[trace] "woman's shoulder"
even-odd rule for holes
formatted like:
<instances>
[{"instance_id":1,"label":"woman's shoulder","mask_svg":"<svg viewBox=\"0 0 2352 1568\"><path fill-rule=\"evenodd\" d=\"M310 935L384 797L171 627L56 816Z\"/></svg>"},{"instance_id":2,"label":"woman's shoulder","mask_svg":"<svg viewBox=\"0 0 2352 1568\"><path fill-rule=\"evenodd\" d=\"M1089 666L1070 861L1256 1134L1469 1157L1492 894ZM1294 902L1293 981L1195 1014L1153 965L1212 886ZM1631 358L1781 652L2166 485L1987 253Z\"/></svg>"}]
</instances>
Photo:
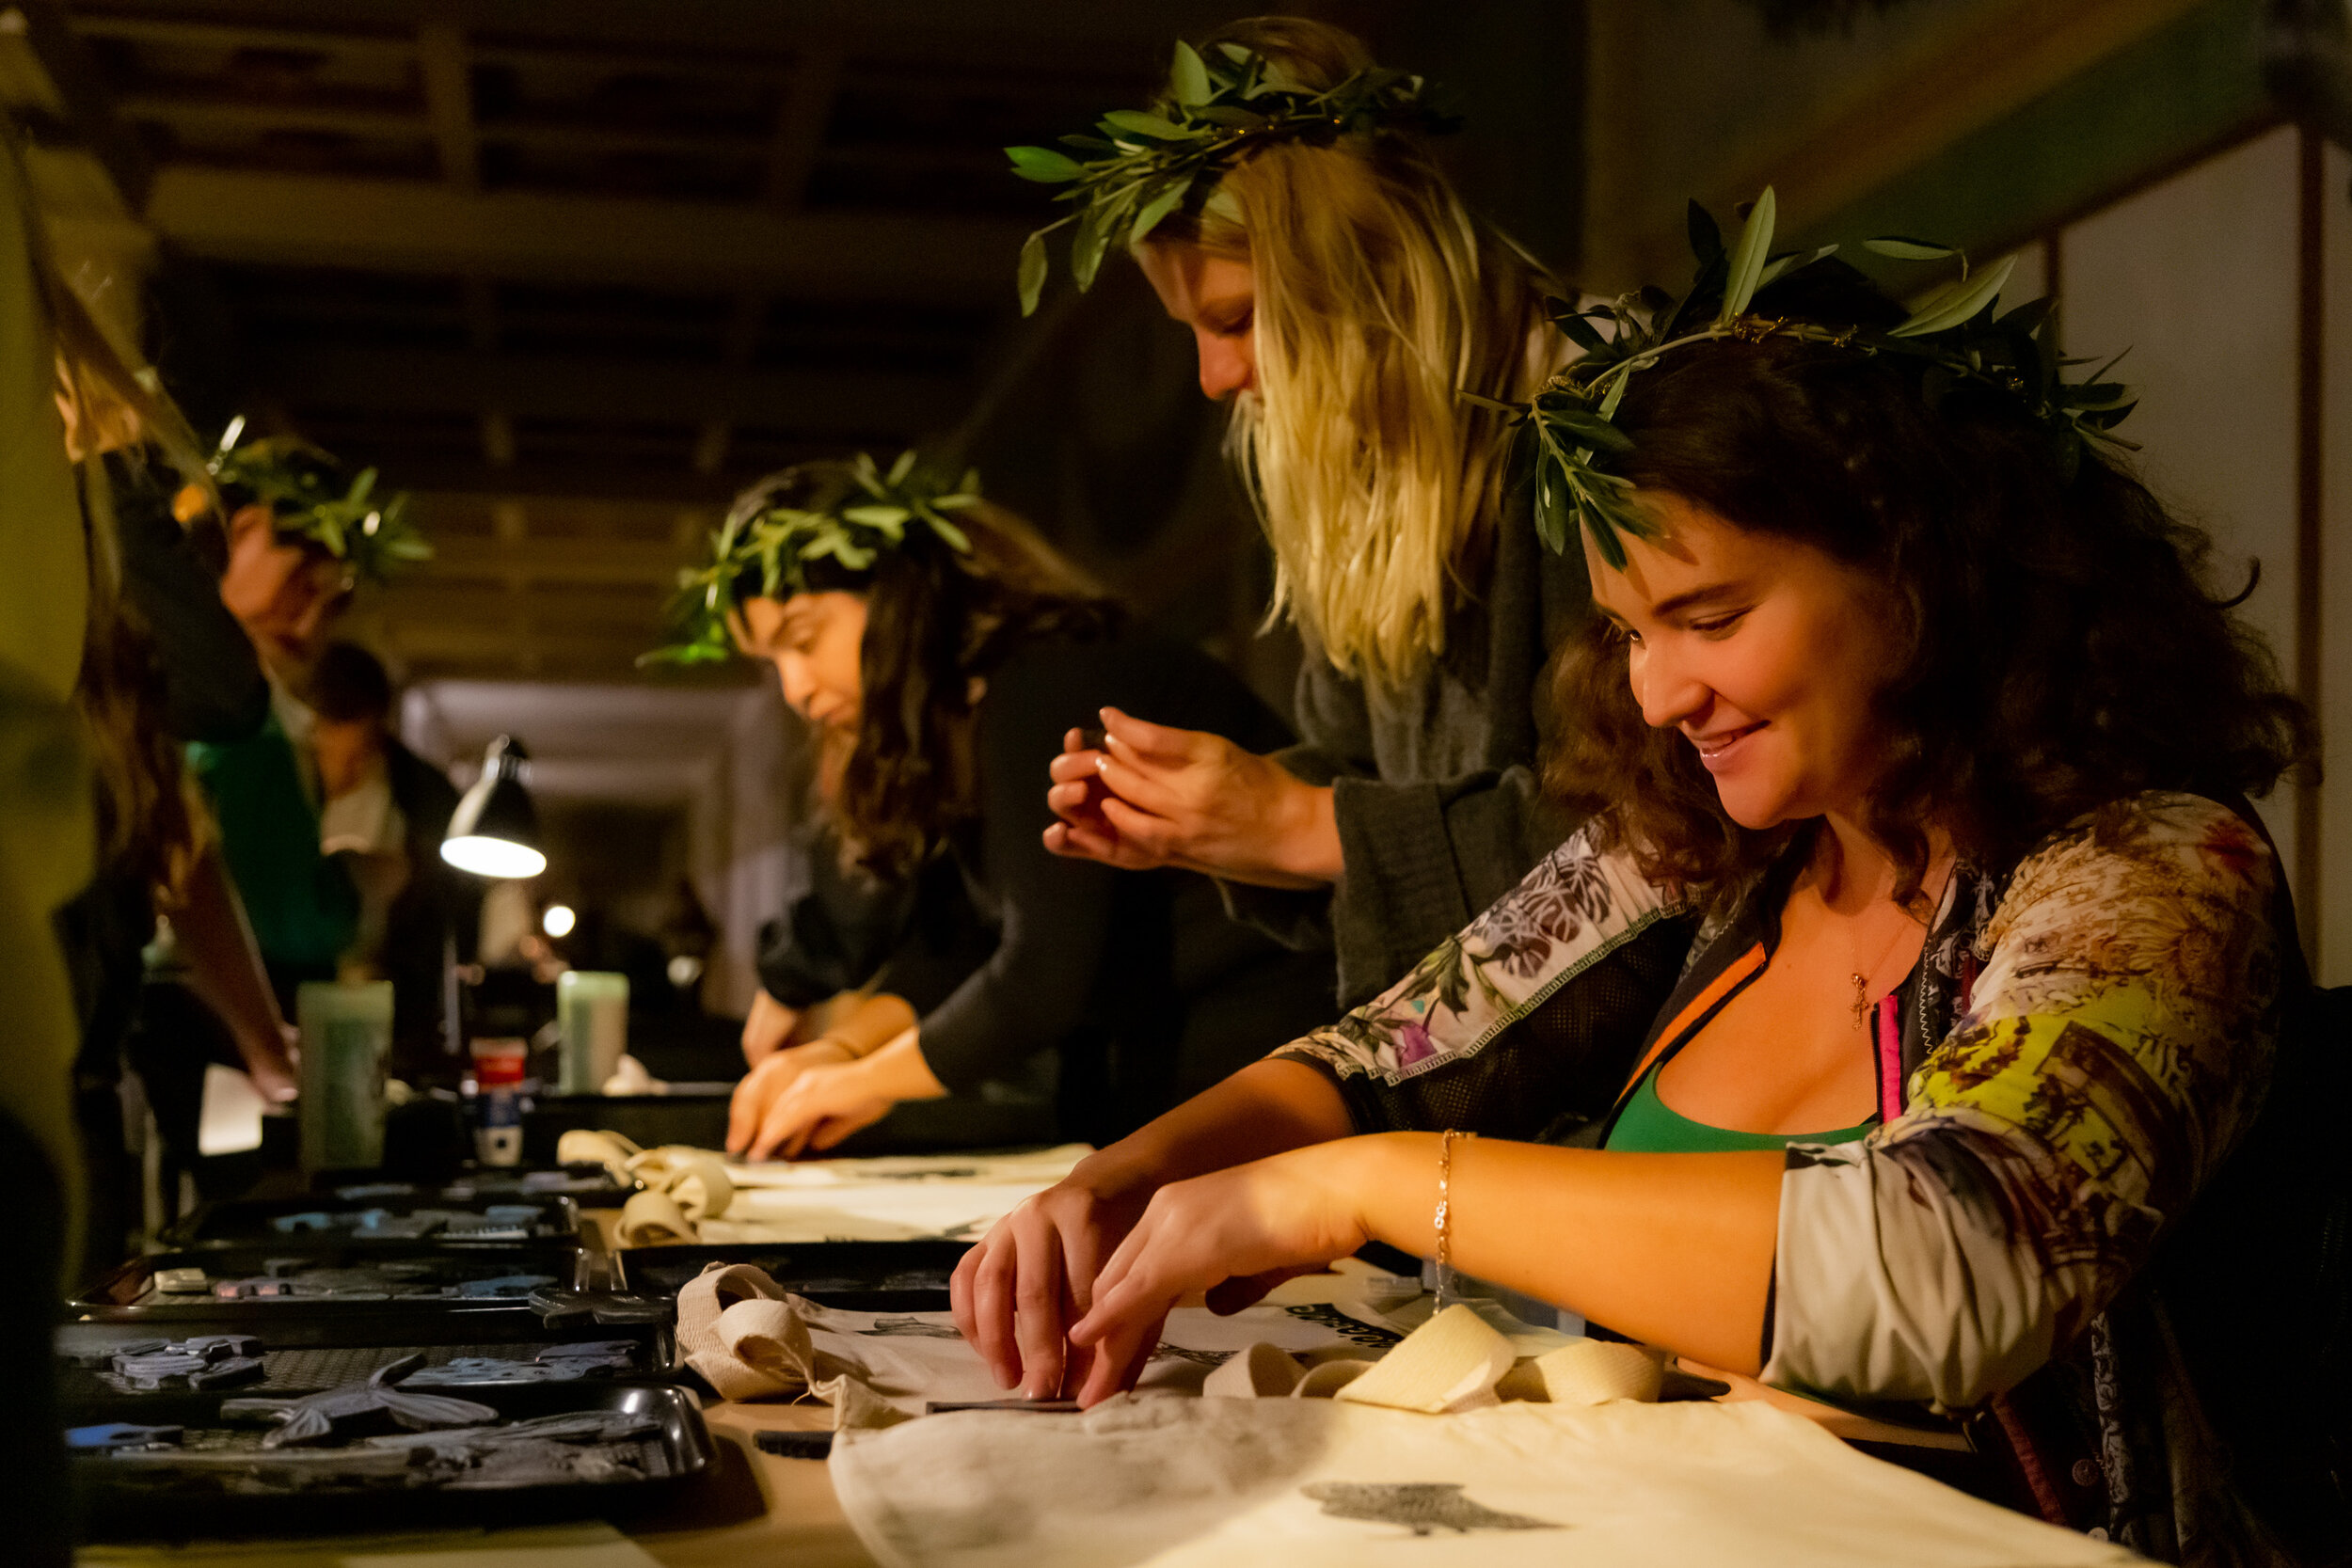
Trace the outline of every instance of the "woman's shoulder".
<instances>
[{"instance_id":1,"label":"woman's shoulder","mask_svg":"<svg viewBox=\"0 0 2352 1568\"><path fill-rule=\"evenodd\" d=\"M2275 852L2250 813L2218 800L2183 792L2149 791L2117 799L2083 815L2042 841L2012 871L1980 942L1988 949L2021 941L2044 942L2068 930L2110 941L2133 931L2153 940L2170 932L2174 946L2191 929L2217 937L2227 928L2266 927L2273 919L2280 871Z\"/></svg>"},{"instance_id":2,"label":"woman's shoulder","mask_svg":"<svg viewBox=\"0 0 2352 1568\"><path fill-rule=\"evenodd\" d=\"M2063 869L2077 872L2102 866L2118 875L2167 874L2201 881L2245 883L2266 893L2277 877L2277 857L2265 831L2248 808L2184 791L2146 791L2116 799L2080 816L2042 840L2020 863L2010 881L2014 884Z\"/></svg>"}]
</instances>

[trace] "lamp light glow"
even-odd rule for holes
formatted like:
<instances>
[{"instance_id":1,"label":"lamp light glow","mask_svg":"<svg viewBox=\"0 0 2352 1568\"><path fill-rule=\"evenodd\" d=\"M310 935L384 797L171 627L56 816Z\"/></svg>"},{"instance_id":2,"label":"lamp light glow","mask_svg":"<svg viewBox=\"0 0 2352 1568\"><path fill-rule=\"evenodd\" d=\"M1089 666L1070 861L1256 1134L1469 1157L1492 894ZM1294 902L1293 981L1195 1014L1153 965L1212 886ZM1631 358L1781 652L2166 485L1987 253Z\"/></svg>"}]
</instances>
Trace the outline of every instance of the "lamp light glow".
<instances>
[{"instance_id":1,"label":"lamp light glow","mask_svg":"<svg viewBox=\"0 0 2352 1568\"><path fill-rule=\"evenodd\" d=\"M567 905L557 903L548 906L542 915L542 929L548 938L561 939L570 934L577 925L576 911Z\"/></svg>"},{"instance_id":2,"label":"lamp light glow","mask_svg":"<svg viewBox=\"0 0 2352 1568\"><path fill-rule=\"evenodd\" d=\"M501 879L516 879L535 877L546 869L546 855L533 848L500 838L478 835L469 835L445 840L441 847L442 858L451 865L486 878Z\"/></svg>"},{"instance_id":3,"label":"lamp light glow","mask_svg":"<svg viewBox=\"0 0 2352 1568\"><path fill-rule=\"evenodd\" d=\"M547 858L538 847L539 833L536 812L523 777L529 755L518 741L501 735L486 748L481 775L461 799L441 845L442 859L453 866L488 879L512 879L538 876L547 866Z\"/></svg>"}]
</instances>

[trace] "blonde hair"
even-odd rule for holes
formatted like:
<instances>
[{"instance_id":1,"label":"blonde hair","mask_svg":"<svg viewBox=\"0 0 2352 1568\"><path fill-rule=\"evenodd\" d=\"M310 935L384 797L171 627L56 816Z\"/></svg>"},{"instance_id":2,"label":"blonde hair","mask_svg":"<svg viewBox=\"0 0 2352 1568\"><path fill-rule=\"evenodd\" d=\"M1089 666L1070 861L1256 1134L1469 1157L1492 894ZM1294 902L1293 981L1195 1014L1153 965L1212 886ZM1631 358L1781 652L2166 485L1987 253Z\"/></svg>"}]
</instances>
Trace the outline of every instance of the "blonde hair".
<instances>
[{"instance_id":1,"label":"blonde hair","mask_svg":"<svg viewBox=\"0 0 2352 1568\"><path fill-rule=\"evenodd\" d=\"M1471 215L1419 137L1391 130L1327 144L1272 142L1230 168L1200 213L1170 217L1148 243L1192 243L1210 255L1248 260L1253 275L1257 391L1237 397L1229 442L1277 558L1272 621L1289 612L1303 623L1339 671L1393 687L1444 652L1448 611L1471 586L1499 510L1509 450L1502 416L1461 398L1463 389L1503 401L1529 396L1563 357L1543 309L1550 280L1520 249ZM1266 18L1233 24L1209 39L1252 48L1308 90L1324 90L1373 63L1363 44L1341 30L1292 18Z\"/></svg>"}]
</instances>

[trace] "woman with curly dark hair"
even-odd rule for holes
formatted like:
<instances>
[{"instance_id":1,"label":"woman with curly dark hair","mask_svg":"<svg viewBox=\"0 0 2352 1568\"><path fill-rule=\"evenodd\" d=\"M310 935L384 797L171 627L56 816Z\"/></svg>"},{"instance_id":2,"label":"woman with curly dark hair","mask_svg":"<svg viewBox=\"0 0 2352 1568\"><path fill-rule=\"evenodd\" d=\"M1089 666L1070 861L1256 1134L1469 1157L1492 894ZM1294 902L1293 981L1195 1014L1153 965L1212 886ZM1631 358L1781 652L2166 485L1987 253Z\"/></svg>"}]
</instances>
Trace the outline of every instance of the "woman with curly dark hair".
<instances>
[{"instance_id":1,"label":"woman with curly dark hair","mask_svg":"<svg viewBox=\"0 0 2352 1568\"><path fill-rule=\"evenodd\" d=\"M1002 1224L958 1271L959 1319L1004 1380L1044 1393L1076 1358L1089 1402L1120 1386L1168 1306L1196 1289L1235 1302L1376 1238L1575 1311L1623 1335L1820 1398L1986 1421L1977 1434L2016 1457L2021 1498L2046 1515L2185 1561L2263 1560L2342 1527L2341 1456L2258 1367L2311 1292L2312 1203L2328 1182L2281 1155L2327 1148L2290 1132L2311 1065L2281 1027L2301 975L2277 862L2247 803L2309 752L2310 721L2205 576L2207 544L2034 387L2034 344L2004 369L1969 345L1902 337L1904 311L1834 262L1704 319L1663 311L1640 352L1592 344L1617 390L1563 401L1589 566L1603 618L1561 674L1560 703L1581 716L1548 769L1556 796L1597 815L1533 875L1385 995L1104 1152ZM1043 1285L1081 1305L1074 1325L1029 1308Z\"/></svg>"},{"instance_id":2,"label":"woman with curly dark hair","mask_svg":"<svg viewBox=\"0 0 2352 1568\"><path fill-rule=\"evenodd\" d=\"M815 1039L762 1054L736 1093L728 1145L755 1158L829 1148L905 1101L960 1096L961 1105L926 1117L949 1142L1009 1142L986 1108L1027 1097L1042 1105L1045 1132L1097 1141L1118 1136L1306 1026L1327 1007L1325 967L1229 921L1208 879L1182 871L1129 873L1053 856L1041 843L1050 816L1034 781L1070 727L1091 723L1102 706L1149 699L1249 747L1280 743L1281 722L1234 674L1197 649L1140 631L1013 515L903 461L887 472L865 460L803 465L762 482L740 498L703 581L701 604L724 621L706 629L776 667L786 700L834 740L839 774L823 792L838 835L872 872L922 891L948 875L949 931L917 916L869 988L873 995Z\"/></svg>"}]
</instances>

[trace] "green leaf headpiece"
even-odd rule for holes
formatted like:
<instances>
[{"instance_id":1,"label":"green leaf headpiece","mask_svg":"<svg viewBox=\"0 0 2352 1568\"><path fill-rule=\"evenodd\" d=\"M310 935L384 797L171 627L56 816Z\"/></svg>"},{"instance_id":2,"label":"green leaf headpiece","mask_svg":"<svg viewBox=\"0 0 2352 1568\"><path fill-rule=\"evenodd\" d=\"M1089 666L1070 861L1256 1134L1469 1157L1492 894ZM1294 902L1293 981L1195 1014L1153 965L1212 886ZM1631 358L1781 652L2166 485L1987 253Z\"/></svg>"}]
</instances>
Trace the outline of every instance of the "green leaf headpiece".
<instances>
[{"instance_id":1,"label":"green leaf headpiece","mask_svg":"<svg viewBox=\"0 0 2352 1568\"><path fill-rule=\"evenodd\" d=\"M1024 315L1035 312L1049 268L1044 236L1067 225L1076 225L1070 247L1071 275L1081 292L1089 287L1111 243L1139 244L1170 214L1206 201L1222 173L1261 145L1284 140L1329 143L1343 136L1392 129L1438 134L1458 128L1459 121L1432 106L1430 87L1422 77L1378 67L1358 71L1326 91L1310 92L1273 62L1239 43L1224 42L1202 54L1182 40L1176 44L1169 91L1153 110L1110 110L1097 124L1097 134L1059 137L1066 150L1030 146L1007 148L1015 174L1038 182L1063 186L1055 198L1077 209L1029 236L1022 250L1018 277Z\"/></svg>"},{"instance_id":2,"label":"green leaf headpiece","mask_svg":"<svg viewBox=\"0 0 2352 1568\"><path fill-rule=\"evenodd\" d=\"M2121 354L2082 381L2065 380L2063 370L2088 361L2058 358L2046 326L2054 302L2046 297L1996 315L1995 306L2014 261L1972 272L1956 247L1897 236L1863 241L1863 248L1883 257L1911 262L1959 260L1961 276L1922 299L1908 318L1888 329L1843 328L1752 313L1750 304L1759 289L1835 253L1835 245L1813 251L1772 252L1776 198L1769 186L1750 209L1737 241L1726 250L1713 218L1694 201L1690 205L1690 236L1697 265L1692 289L1678 301L1654 288L1623 296L1604 307L1561 309L1553 320L1583 352L1525 404L1502 404L1465 392L1464 398L1508 412L1528 427L1536 445L1534 515L1539 534L1554 551L1564 551L1580 527L1613 568L1626 563L1623 536L1656 537L1657 525L1631 502L1631 483L1595 466L1633 444L1612 421L1630 379L1679 347L1726 337L1758 343L1772 337L1818 343L1866 356L1898 356L1923 363L1923 389L1931 406L1961 382L1988 387L2015 399L2049 432L2056 459L2071 479L2090 442L2135 447L2113 431L2137 404L2129 387L2105 379Z\"/></svg>"},{"instance_id":3,"label":"green leaf headpiece","mask_svg":"<svg viewBox=\"0 0 2352 1568\"><path fill-rule=\"evenodd\" d=\"M977 471L967 471L953 483L909 450L885 470L865 452L845 463L803 466L763 482L745 494L711 539L711 554L705 565L682 571L671 611L677 641L641 658L639 662L703 663L724 660L734 652L726 617L747 597L781 598L807 589L810 565L828 560L851 572L867 571L883 552L906 547L911 538L930 537L960 555L971 554L970 539L952 518L980 501ZM779 495L791 496L800 505L776 504Z\"/></svg>"},{"instance_id":4,"label":"green leaf headpiece","mask_svg":"<svg viewBox=\"0 0 2352 1568\"><path fill-rule=\"evenodd\" d=\"M377 471L371 467L345 483L345 470L326 451L291 436L267 437L238 444L246 424L242 415L230 421L207 467L231 510L246 504L262 504L271 511L278 534L305 539L343 562L354 578L381 582L403 566L432 557L432 547L406 516L406 493L376 494Z\"/></svg>"}]
</instances>

